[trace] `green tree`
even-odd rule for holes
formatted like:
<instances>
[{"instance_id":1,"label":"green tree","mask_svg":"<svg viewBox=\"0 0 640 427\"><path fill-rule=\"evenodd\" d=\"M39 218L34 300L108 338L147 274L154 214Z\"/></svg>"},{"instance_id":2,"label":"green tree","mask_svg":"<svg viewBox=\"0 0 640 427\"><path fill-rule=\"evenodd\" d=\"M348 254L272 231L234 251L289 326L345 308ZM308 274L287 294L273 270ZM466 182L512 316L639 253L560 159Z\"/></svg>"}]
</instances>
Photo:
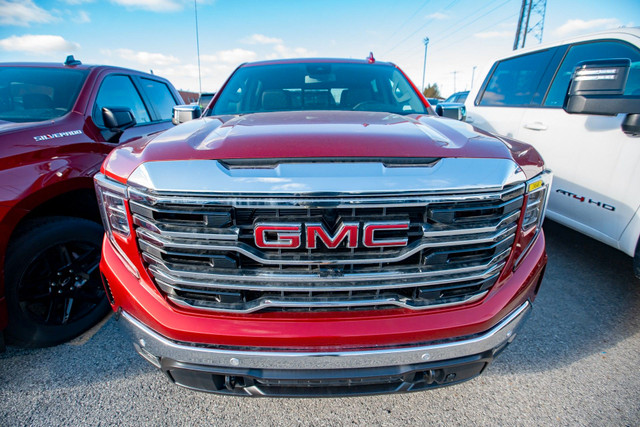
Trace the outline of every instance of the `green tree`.
<instances>
[{"instance_id":1,"label":"green tree","mask_svg":"<svg viewBox=\"0 0 640 427\"><path fill-rule=\"evenodd\" d=\"M428 98L442 98L438 88L437 83L433 83L435 84L428 84L425 88L423 92L424 96Z\"/></svg>"}]
</instances>

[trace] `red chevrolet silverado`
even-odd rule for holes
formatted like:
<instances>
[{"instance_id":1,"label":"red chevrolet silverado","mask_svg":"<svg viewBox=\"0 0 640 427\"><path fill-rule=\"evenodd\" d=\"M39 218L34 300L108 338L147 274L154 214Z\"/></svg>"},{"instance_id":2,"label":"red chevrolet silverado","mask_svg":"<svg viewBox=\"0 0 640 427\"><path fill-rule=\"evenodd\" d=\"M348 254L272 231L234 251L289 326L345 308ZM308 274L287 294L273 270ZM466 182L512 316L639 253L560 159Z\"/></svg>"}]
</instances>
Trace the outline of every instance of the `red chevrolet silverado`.
<instances>
[{"instance_id":1,"label":"red chevrolet silverado","mask_svg":"<svg viewBox=\"0 0 640 427\"><path fill-rule=\"evenodd\" d=\"M109 155L95 181L106 231L100 268L112 307L138 353L178 384L192 389L223 394L259 396L339 396L414 391L461 382L480 374L515 336L530 311L543 277L546 260L542 222L551 178L537 152L528 145L491 135L462 122L439 117L398 67L371 59L367 61L316 59L268 61L241 65L230 77L199 119L198 106L176 107L173 123L185 122L161 134L120 146Z\"/></svg>"},{"instance_id":2,"label":"red chevrolet silverado","mask_svg":"<svg viewBox=\"0 0 640 427\"><path fill-rule=\"evenodd\" d=\"M10 343L27 346L45 346L63 342L85 331L108 313L109 307L100 279L98 267L103 232L92 179L107 155L118 143L131 141L172 127L171 120L173 106L183 102L174 87L163 78L118 67L84 65L70 56L64 64L38 63L0 63L0 345L4 342L3 329ZM113 126L116 116L124 124L126 116L131 119L124 127Z\"/></svg>"}]
</instances>

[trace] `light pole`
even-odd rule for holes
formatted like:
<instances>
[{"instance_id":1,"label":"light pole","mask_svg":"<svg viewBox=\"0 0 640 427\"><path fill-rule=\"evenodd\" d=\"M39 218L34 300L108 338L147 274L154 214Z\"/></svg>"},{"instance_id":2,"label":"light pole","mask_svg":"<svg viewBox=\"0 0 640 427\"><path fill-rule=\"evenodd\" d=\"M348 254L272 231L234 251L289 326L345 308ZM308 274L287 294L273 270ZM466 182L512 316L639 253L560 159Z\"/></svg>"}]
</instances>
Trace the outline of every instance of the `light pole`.
<instances>
[{"instance_id":1,"label":"light pole","mask_svg":"<svg viewBox=\"0 0 640 427\"><path fill-rule=\"evenodd\" d=\"M477 67L478 66L473 66L472 71L471 85L471 89L473 89L473 87L475 71Z\"/></svg>"},{"instance_id":2,"label":"light pole","mask_svg":"<svg viewBox=\"0 0 640 427\"><path fill-rule=\"evenodd\" d=\"M424 94L425 86L425 78L426 66L427 50L429 39L428 37L425 37L423 41L425 46L424 60L423 69L422 87L422 91Z\"/></svg>"},{"instance_id":3,"label":"light pole","mask_svg":"<svg viewBox=\"0 0 640 427\"><path fill-rule=\"evenodd\" d=\"M194 0L195 19L196 29L197 54L198 65L199 83L199 94L201 94L202 93L201 80L200 57L199 46L199 36L198 27L197 6L197 0Z\"/></svg>"},{"instance_id":4,"label":"light pole","mask_svg":"<svg viewBox=\"0 0 640 427\"><path fill-rule=\"evenodd\" d=\"M460 71L456 70L450 73L454 74L453 75L454 81L454 93L458 92L457 91L456 84L456 79L457 73Z\"/></svg>"}]
</instances>

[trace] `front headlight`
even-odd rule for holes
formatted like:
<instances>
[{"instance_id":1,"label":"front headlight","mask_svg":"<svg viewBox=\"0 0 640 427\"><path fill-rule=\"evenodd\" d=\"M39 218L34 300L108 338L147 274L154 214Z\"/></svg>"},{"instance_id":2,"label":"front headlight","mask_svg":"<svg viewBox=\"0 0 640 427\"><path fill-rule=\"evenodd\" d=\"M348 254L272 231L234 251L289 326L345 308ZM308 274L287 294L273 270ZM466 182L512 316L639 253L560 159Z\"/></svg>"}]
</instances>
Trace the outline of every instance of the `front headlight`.
<instances>
[{"instance_id":1,"label":"front headlight","mask_svg":"<svg viewBox=\"0 0 640 427\"><path fill-rule=\"evenodd\" d=\"M527 203L522 224L522 231L527 231L534 227L540 227L544 219L549 192L552 180L552 175L549 171L545 171L527 182L525 190L527 197Z\"/></svg>"},{"instance_id":2,"label":"front headlight","mask_svg":"<svg viewBox=\"0 0 640 427\"><path fill-rule=\"evenodd\" d=\"M546 170L525 183L525 206L515 250L516 260L514 263L514 270L525 257L528 251L535 241L541 229L545 214L548 199L552 182L552 173Z\"/></svg>"},{"instance_id":3,"label":"front headlight","mask_svg":"<svg viewBox=\"0 0 640 427\"><path fill-rule=\"evenodd\" d=\"M114 232L126 238L130 236L130 230L125 203L127 196L127 187L114 181L110 180L101 174L97 174L94 178L95 187L102 218L105 229L112 241Z\"/></svg>"},{"instance_id":4,"label":"front headlight","mask_svg":"<svg viewBox=\"0 0 640 427\"><path fill-rule=\"evenodd\" d=\"M131 228L127 208L128 190L126 186L110 179L98 172L94 177L94 183L99 206L105 231L109 240L125 265L135 277L139 277L138 271L122 249L131 235Z\"/></svg>"}]
</instances>

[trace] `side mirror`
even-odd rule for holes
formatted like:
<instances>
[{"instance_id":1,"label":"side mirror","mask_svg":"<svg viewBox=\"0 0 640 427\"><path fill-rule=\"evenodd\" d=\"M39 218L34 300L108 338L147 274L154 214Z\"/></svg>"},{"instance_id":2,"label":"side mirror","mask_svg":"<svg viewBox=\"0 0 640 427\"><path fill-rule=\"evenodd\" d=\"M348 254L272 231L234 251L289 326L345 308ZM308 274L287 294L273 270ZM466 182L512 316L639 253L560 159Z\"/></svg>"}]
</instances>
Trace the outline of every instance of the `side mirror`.
<instances>
[{"instance_id":1,"label":"side mirror","mask_svg":"<svg viewBox=\"0 0 640 427\"><path fill-rule=\"evenodd\" d=\"M466 108L464 104L442 103L438 103L435 107L436 114L443 117L450 118L455 120L464 121L466 120Z\"/></svg>"},{"instance_id":2,"label":"side mirror","mask_svg":"<svg viewBox=\"0 0 640 427\"><path fill-rule=\"evenodd\" d=\"M565 98L563 108L566 112L571 114L616 115L622 113L640 113L640 96L623 96L631 64L629 59L606 59L581 62L577 65L572 77L568 92Z\"/></svg>"},{"instance_id":3,"label":"side mirror","mask_svg":"<svg viewBox=\"0 0 640 427\"><path fill-rule=\"evenodd\" d=\"M126 107L102 107L102 116L105 127L113 134L108 138L107 137L108 142L118 143L120 137L125 130L136 125L136 120L131 109Z\"/></svg>"},{"instance_id":4,"label":"side mirror","mask_svg":"<svg viewBox=\"0 0 640 427\"><path fill-rule=\"evenodd\" d=\"M176 125L199 118L201 117L202 111L199 105L178 105L173 107L173 113L172 124Z\"/></svg>"}]
</instances>

